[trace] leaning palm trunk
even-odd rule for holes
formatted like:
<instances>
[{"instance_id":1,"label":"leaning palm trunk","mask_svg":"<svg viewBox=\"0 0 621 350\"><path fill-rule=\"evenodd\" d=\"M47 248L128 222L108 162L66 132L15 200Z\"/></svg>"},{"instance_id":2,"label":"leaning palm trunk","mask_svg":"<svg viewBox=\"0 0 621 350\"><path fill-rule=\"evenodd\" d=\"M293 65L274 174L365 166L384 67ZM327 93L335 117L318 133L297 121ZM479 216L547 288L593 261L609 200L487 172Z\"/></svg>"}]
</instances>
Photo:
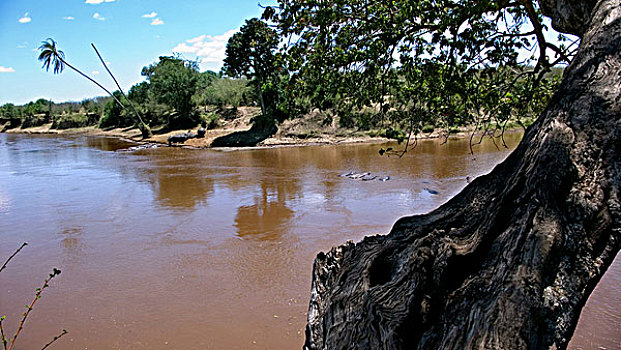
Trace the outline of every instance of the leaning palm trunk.
<instances>
[{"instance_id":1,"label":"leaning palm trunk","mask_svg":"<svg viewBox=\"0 0 621 350\"><path fill-rule=\"evenodd\" d=\"M366 237L360 244L349 243L316 256L304 349L564 349L571 337L581 310L591 292L620 249L621 239L621 73L621 13L619 0L584 1L546 0L541 7L550 14L556 27L564 28L559 22L584 28L579 52L565 73L562 84L545 111L527 131L517 149L488 175L478 178L445 205L428 214L399 219L387 236Z\"/></svg>"},{"instance_id":2,"label":"leaning palm trunk","mask_svg":"<svg viewBox=\"0 0 621 350\"><path fill-rule=\"evenodd\" d=\"M56 48L56 43L53 39L49 38L38 48L42 51L38 58L38 59L43 62L43 66L47 71L52 65L54 74L58 74L62 72L65 66L67 66L99 87L111 96L114 100L121 108L126 109L122 102L107 89L95 80L67 62L64 58L64 53ZM143 138L149 137L151 135L150 130L146 124L142 120L138 112L134 109L139 120L139 127L141 130ZM118 87L118 82L113 78ZM127 98L124 93L122 94ZM109 70L107 71L111 74Z\"/></svg>"},{"instance_id":3,"label":"leaning palm trunk","mask_svg":"<svg viewBox=\"0 0 621 350\"><path fill-rule=\"evenodd\" d=\"M107 65L93 43L91 45L95 51L102 64L113 80L117 86L118 89L129 104L138 118L139 122L139 127L142 133L143 138L148 138L152 136L151 131L148 125L144 121L140 114L131 101L126 95L120 86L120 85L112 73L107 66Z\"/></svg>"},{"instance_id":4,"label":"leaning palm trunk","mask_svg":"<svg viewBox=\"0 0 621 350\"><path fill-rule=\"evenodd\" d=\"M59 58L64 64L92 82L109 94L120 107L124 109L127 109L125 105L118 99L109 90L104 87L99 83L75 67L70 64L62 58ZM151 136L151 131L147 124L143 122L141 117L137 113L139 120L139 128L141 132L143 138L147 138ZM123 93L123 96L127 98Z\"/></svg>"},{"instance_id":5,"label":"leaning palm trunk","mask_svg":"<svg viewBox=\"0 0 621 350\"><path fill-rule=\"evenodd\" d=\"M126 108L111 92L99 83L89 76L82 72L78 69L70 64L62 58L58 58L62 63L70 68L87 79L95 84L107 93L124 109Z\"/></svg>"}]
</instances>

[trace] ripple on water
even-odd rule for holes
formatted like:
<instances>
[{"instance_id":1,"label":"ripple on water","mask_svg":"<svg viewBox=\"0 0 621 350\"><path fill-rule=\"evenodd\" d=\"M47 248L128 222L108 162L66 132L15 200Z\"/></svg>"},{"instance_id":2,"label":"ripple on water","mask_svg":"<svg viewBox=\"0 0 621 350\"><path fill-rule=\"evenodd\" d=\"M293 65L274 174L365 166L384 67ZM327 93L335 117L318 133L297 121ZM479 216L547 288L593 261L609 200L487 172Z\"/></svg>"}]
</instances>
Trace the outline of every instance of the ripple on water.
<instances>
[{"instance_id":1,"label":"ripple on water","mask_svg":"<svg viewBox=\"0 0 621 350\"><path fill-rule=\"evenodd\" d=\"M29 295L36 286L31 276L47 275L49 265L61 268L64 272L47 292L29 326L30 334L19 343L25 348L35 348L48 341L49 332L60 324L76 336L65 347L71 350L89 347L118 348L242 349L255 342L262 348L281 350L302 347L312 264L317 253L349 240L357 241L367 234L386 233L400 216L426 212L440 205L467 184L466 178L487 172L508 153L482 144L473 162L466 142L450 142L445 147L434 141L426 141L400 159L378 156L379 145L351 145L220 152L162 148L137 152L112 152L121 145L112 140L82 137L46 137L0 134L0 254L13 253L8 249L25 241L32 243L2 275L2 287L14 292L0 295L3 313L16 320L23 311L23 295ZM583 313L587 329L576 332L576 338L585 338L584 349L593 349L596 342L611 349L618 348L621 271L614 265L609 272L615 279L599 287ZM337 176L353 169L392 176L390 181L355 181ZM606 284L615 286L597 301L596 295Z\"/></svg>"}]
</instances>

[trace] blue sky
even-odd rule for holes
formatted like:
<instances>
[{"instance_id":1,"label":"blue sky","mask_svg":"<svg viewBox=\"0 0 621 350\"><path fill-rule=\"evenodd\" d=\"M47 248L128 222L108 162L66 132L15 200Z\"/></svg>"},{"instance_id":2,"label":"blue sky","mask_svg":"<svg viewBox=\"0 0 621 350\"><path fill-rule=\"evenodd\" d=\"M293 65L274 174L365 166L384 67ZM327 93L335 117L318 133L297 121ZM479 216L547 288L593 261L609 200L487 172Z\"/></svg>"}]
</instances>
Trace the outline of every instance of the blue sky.
<instances>
[{"instance_id":1,"label":"blue sky","mask_svg":"<svg viewBox=\"0 0 621 350\"><path fill-rule=\"evenodd\" d=\"M142 67L157 61L158 57L179 52L189 59L199 58L201 70L220 70L226 43L229 37L241 27L246 19L260 16L262 12L257 0L202 1L198 0L170 1L158 0L0 0L0 105L9 102L20 105L39 98L51 99L56 102L75 101L106 94L90 82L68 69L58 76L41 69L37 47L48 37L55 39L59 48L65 53L67 61L93 77L111 90L115 89L113 81L109 77L89 44L94 43L125 90L144 79L140 74ZM276 0L261 0L261 5L274 5Z\"/></svg>"}]
</instances>

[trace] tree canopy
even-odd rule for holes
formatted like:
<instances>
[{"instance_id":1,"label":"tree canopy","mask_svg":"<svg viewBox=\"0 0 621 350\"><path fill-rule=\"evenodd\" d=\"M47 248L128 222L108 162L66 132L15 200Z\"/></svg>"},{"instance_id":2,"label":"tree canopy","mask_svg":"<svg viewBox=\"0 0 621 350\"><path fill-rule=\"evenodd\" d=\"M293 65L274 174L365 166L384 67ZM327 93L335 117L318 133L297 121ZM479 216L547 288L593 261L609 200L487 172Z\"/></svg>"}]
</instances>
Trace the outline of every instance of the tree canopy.
<instances>
[{"instance_id":1,"label":"tree canopy","mask_svg":"<svg viewBox=\"0 0 621 350\"><path fill-rule=\"evenodd\" d=\"M265 93L273 95L274 85L274 80L276 73L276 58L274 52L277 48L278 38L275 31L269 27L266 23L256 18L253 18L246 21L245 25L241 27L240 31L234 34L229 40L226 47L226 56L222 70L227 75L238 78L244 77L248 78L255 87L259 96L263 117L266 118L275 112L276 101L274 101L274 96L270 96L268 101L263 97Z\"/></svg>"},{"instance_id":2,"label":"tree canopy","mask_svg":"<svg viewBox=\"0 0 621 350\"><path fill-rule=\"evenodd\" d=\"M191 97L196 93L201 76L199 72L198 63L194 61L185 60L175 57L161 56L158 62L143 68L141 74L147 78L149 82L149 89L158 102L165 104L174 109L177 113L170 122L183 124L196 121L192 113L194 105Z\"/></svg>"},{"instance_id":3,"label":"tree canopy","mask_svg":"<svg viewBox=\"0 0 621 350\"><path fill-rule=\"evenodd\" d=\"M406 120L417 130L430 118L448 125L496 121L502 127L510 115L537 114L542 106L536 100L550 86L549 71L553 66L571 61L577 42L567 44L569 37L558 34L559 45L547 41L546 35L549 31L535 2L499 0L474 1L470 0L415 1L411 0L381 2L361 0L297 1L279 0L277 6L265 8L263 18L272 22L283 39L287 67L296 83L290 87L313 97L315 106L339 106L346 109L373 106L382 117Z\"/></svg>"}]
</instances>

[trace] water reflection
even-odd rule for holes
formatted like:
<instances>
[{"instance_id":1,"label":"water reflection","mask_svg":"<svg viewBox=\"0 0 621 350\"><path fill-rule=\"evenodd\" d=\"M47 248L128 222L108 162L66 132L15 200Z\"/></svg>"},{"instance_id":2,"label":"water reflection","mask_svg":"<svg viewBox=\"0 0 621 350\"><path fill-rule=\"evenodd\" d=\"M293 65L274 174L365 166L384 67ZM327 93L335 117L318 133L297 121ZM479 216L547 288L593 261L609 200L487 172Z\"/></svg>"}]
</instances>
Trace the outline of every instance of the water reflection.
<instances>
[{"instance_id":1,"label":"water reflection","mask_svg":"<svg viewBox=\"0 0 621 350\"><path fill-rule=\"evenodd\" d=\"M254 195L254 204L250 205L242 205L237 208L237 214L234 222L239 237L266 240L274 240L278 239L285 233L289 232L289 226L295 212L287 206L287 201L294 199L299 193L300 189L296 176L282 177L284 176L271 177L269 173L263 173L259 182L260 192Z\"/></svg>"},{"instance_id":2,"label":"water reflection","mask_svg":"<svg viewBox=\"0 0 621 350\"><path fill-rule=\"evenodd\" d=\"M101 150L106 151L115 151L128 148L128 147L135 146L135 143L116 138L104 137L85 137L85 142L87 146Z\"/></svg>"},{"instance_id":3,"label":"water reflection","mask_svg":"<svg viewBox=\"0 0 621 350\"><path fill-rule=\"evenodd\" d=\"M52 316L32 319L31 336L22 339L24 348L34 348L47 340L48 323L60 322L75 335L66 349L83 349L96 344L102 348L143 346L152 349L182 348L187 349L232 349L253 347L253 341L268 349L301 348L312 261L317 252L350 239L359 240L363 235L387 232L398 217L427 211L441 204L466 185L466 177L485 173L507 154L488 142L476 148L474 161L466 140L449 141L445 146L436 141L422 141L402 158L378 156L378 148L395 145L350 145L249 150L229 152L164 148L131 152L109 152L123 146L113 139L46 137L0 134L0 256L7 256L25 240L35 244L2 273L2 286L19 292L0 295L4 313L17 319L22 312L20 297L33 290L30 270L39 265L45 277L48 266L56 266L66 271L50 291L38 314ZM392 176L389 182L357 181L337 176L350 170ZM507 135L515 145L520 135ZM438 190L437 196L423 188ZM118 324L132 328L119 329Z\"/></svg>"},{"instance_id":4,"label":"water reflection","mask_svg":"<svg viewBox=\"0 0 621 350\"><path fill-rule=\"evenodd\" d=\"M172 169L166 168L158 171L156 170L151 178L153 189L155 193L156 199L161 205L169 207L190 209L199 204L204 204L214 189L214 184L213 180L195 171L188 171L181 169Z\"/></svg>"},{"instance_id":5,"label":"water reflection","mask_svg":"<svg viewBox=\"0 0 621 350\"><path fill-rule=\"evenodd\" d=\"M60 230L59 236L62 237L60 242L63 252L63 265L69 266L73 267L84 263L86 257L85 248L81 238L85 228L81 226L67 226Z\"/></svg>"},{"instance_id":6,"label":"water reflection","mask_svg":"<svg viewBox=\"0 0 621 350\"><path fill-rule=\"evenodd\" d=\"M243 238L249 238L264 240L275 240L280 238L283 232L287 232L287 224L294 215L294 211L288 208L284 203L276 202L269 202L266 198L253 205L239 207L235 219L235 224L239 236Z\"/></svg>"},{"instance_id":7,"label":"water reflection","mask_svg":"<svg viewBox=\"0 0 621 350\"><path fill-rule=\"evenodd\" d=\"M199 205L205 205L214 190L214 183L208 163L203 162L200 157L193 157L194 154L177 149L166 149L162 150L147 150L139 152L149 161L142 165L146 166L135 173L137 176L146 180L150 183L157 202L162 206L174 209L190 210Z\"/></svg>"}]
</instances>

